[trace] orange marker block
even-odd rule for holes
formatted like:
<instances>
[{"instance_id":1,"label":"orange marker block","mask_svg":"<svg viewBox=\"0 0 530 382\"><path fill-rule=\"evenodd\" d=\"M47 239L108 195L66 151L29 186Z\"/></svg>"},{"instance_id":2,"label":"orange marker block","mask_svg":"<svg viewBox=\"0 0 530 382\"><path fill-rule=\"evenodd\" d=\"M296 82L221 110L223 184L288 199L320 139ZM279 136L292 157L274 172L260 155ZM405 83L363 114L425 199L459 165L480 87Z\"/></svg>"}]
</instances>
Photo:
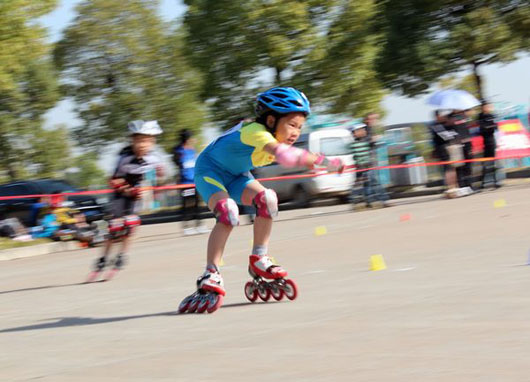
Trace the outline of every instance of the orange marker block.
<instances>
[{"instance_id":1,"label":"orange marker block","mask_svg":"<svg viewBox=\"0 0 530 382\"><path fill-rule=\"evenodd\" d=\"M401 215L399 220L401 221L399 222L405 222L410 220L411 219L411 215L407 213L408 214L403 214Z\"/></svg>"}]
</instances>

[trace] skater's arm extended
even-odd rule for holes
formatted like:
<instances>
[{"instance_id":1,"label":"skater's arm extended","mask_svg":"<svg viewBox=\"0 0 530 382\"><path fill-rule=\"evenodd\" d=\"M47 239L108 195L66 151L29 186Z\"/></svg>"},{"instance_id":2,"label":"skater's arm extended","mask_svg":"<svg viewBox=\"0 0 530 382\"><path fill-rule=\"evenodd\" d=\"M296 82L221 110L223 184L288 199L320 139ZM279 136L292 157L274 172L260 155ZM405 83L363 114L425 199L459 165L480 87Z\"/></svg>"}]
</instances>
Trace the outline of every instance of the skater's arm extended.
<instances>
[{"instance_id":1,"label":"skater's arm extended","mask_svg":"<svg viewBox=\"0 0 530 382\"><path fill-rule=\"evenodd\" d=\"M342 161L338 158L329 159L323 155L314 154L306 150L297 148L286 144L274 142L265 145L263 150L275 156L276 159L279 164L285 167L294 167L303 166L312 168L316 165L326 166L327 171L333 172L335 171L342 172L344 167Z\"/></svg>"}]
</instances>

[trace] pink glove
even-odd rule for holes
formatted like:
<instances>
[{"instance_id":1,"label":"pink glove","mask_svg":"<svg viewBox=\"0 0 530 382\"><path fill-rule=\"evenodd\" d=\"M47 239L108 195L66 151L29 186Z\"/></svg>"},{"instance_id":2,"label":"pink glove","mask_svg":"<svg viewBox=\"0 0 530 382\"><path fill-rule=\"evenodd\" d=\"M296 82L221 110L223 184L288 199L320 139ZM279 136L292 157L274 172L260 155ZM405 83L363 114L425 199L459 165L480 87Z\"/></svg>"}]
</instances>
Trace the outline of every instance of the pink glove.
<instances>
[{"instance_id":1,"label":"pink glove","mask_svg":"<svg viewBox=\"0 0 530 382\"><path fill-rule=\"evenodd\" d=\"M330 172L335 172L342 173L344 170L344 164L340 158L335 158L329 159L327 158L323 155L319 155L319 156L315 162L316 165L321 165L325 166L327 171Z\"/></svg>"}]
</instances>

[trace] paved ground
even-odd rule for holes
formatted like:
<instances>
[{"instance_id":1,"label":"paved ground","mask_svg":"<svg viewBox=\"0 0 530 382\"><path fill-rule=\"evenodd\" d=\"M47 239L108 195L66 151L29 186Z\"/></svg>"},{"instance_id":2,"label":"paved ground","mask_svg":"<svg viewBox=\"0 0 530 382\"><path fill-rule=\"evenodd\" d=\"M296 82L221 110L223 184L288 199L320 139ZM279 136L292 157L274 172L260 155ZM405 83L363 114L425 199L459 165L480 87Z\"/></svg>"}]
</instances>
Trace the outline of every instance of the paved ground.
<instances>
[{"instance_id":1,"label":"paved ground","mask_svg":"<svg viewBox=\"0 0 530 382\"><path fill-rule=\"evenodd\" d=\"M530 245L528 232L529 184L454 200L441 200L438 196L396 201L396 207L350 214L345 205L284 212L275 226L271 252L289 271L300 287L300 297L294 302L247 304L243 292L252 226L238 227L227 247L226 265L223 270L228 293L224 308L212 315L175 315L178 301L193 290L194 279L202 270L206 236L180 238L177 223L142 227L127 269L111 282L79 286L97 253L97 249L56 254L0 263L0 381L259 381L272 379L307 381L529 381L527 366L530 355L530 267L525 266ZM368 272L369 256L382 253L389 268L383 272ZM327 235L314 236L316 226L326 226ZM402 215L410 214L410 221L399 222Z\"/></svg>"}]
</instances>

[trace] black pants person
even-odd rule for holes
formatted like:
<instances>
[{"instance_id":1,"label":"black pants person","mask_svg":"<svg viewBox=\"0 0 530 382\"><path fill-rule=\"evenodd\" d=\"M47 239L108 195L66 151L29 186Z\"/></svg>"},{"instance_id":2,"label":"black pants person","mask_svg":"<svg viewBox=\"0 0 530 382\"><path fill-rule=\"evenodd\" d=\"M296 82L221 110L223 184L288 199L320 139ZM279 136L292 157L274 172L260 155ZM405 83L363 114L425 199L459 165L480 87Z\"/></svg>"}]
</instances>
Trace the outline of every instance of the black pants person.
<instances>
[{"instance_id":1,"label":"black pants person","mask_svg":"<svg viewBox=\"0 0 530 382\"><path fill-rule=\"evenodd\" d=\"M181 198L182 208L181 210L184 229L191 225L193 225L189 223L195 220L195 225L198 227L200 223L199 216L199 197L197 192L195 188L185 188L181 190Z\"/></svg>"},{"instance_id":2,"label":"black pants person","mask_svg":"<svg viewBox=\"0 0 530 382\"><path fill-rule=\"evenodd\" d=\"M495 161L487 161L483 162L482 174L481 181L481 187L484 188L485 184L486 177L491 173L493 181L494 186L497 186L498 184L496 176L496 170ZM496 148L495 144L486 144L484 147L484 157L486 158L495 157L496 153Z\"/></svg>"},{"instance_id":3,"label":"black pants person","mask_svg":"<svg viewBox=\"0 0 530 382\"><path fill-rule=\"evenodd\" d=\"M457 168L457 175L458 183L460 187L471 187L472 183L472 162L468 162ZM465 160L471 159L473 158L472 149L472 145L471 141L467 142L462 143L463 156Z\"/></svg>"}]
</instances>

